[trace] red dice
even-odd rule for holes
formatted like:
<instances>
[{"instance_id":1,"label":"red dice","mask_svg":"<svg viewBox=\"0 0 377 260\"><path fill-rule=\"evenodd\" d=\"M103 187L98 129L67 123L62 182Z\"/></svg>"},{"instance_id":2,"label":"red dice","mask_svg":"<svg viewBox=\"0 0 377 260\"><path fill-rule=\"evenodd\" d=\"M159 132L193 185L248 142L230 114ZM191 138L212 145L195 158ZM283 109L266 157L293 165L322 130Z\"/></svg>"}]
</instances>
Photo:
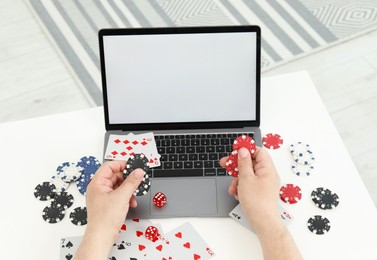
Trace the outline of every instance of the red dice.
<instances>
[{"instance_id":1,"label":"red dice","mask_svg":"<svg viewBox=\"0 0 377 260\"><path fill-rule=\"evenodd\" d=\"M161 192L157 192L154 196L153 199L153 203L158 207L162 207L166 204L167 200L167 199L166 195Z\"/></svg>"},{"instance_id":2,"label":"red dice","mask_svg":"<svg viewBox=\"0 0 377 260\"><path fill-rule=\"evenodd\" d=\"M148 226L146 230L145 231L145 237L153 242L157 241L160 234L159 233L158 229L156 227L152 226Z\"/></svg>"}]
</instances>

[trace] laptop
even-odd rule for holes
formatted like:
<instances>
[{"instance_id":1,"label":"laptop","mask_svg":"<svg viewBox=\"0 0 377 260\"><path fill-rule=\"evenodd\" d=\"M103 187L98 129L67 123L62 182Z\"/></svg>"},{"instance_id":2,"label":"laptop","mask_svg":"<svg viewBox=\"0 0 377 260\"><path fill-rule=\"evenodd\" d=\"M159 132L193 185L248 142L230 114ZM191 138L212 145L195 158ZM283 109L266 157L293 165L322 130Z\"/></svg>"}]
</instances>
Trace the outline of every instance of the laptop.
<instances>
[{"instance_id":1,"label":"laptop","mask_svg":"<svg viewBox=\"0 0 377 260\"><path fill-rule=\"evenodd\" d=\"M219 159L232 151L232 142L238 136L244 134L252 136L261 147L260 116L260 72L261 34L259 26L224 26L219 27L130 28L126 29L103 29L99 31L100 56L103 92L104 114L106 128L104 152L106 150L109 134L120 134L154 132L157 148L161 156L161 166L151 169L148 174L151 178L151 187L146 195L137 197L138 207L129 210L127 218L207 217L225 217L238 203L227 191L232 179L219 164ZM158 192L163 192L167 197L167 202L161 209L152 203L153 196Z\"/></svg>"}]
</instances>

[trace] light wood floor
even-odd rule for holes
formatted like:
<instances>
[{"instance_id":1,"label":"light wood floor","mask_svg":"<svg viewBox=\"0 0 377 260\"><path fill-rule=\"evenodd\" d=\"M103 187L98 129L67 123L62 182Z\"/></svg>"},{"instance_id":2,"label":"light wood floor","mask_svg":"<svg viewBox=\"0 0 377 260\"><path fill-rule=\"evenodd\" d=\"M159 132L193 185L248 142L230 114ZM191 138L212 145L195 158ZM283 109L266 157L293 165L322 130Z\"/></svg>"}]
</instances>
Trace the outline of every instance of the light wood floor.
<instances>
[{"instance_id":1,"label":"light wood floor","mask_svg":"<svg viewBox=\"0 0 377 260\"><path fill-rule=\"evenodd\" d=\"M377 206L377 46L377 30L370 33L311 55L278 67L263 74L267 76L300 70L308 70L357 168L375 203ZM24 1L2 0L0 6L0 122L7 122L46 115L83 109L91 106L72 76L61 60Z\"/></svg>"}]
</instances>

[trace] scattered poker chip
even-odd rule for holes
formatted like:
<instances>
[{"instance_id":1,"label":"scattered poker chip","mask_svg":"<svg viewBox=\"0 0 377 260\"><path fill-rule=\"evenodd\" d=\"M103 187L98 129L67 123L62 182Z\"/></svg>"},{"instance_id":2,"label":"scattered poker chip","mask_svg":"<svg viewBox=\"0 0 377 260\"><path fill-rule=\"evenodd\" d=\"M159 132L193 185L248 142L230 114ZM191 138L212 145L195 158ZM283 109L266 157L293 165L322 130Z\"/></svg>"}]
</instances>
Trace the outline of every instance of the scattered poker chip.
<instances>
[{"instance_id":1,"label":"scattered poker chip","mask_svg":"<svg viewBox=\"0 0 377 260\"><path fill-rule=\"evenodd\" d=\"M54 184L56 188L56 191L59 192L63 192L67 190L70 184L71 183L63 181L60 177L59 177L55 175L51 177L50 183Z\"/></svg>"},{"instance_id":2,"label":"scattered poker chip","mask_svg":"<svg viewBox=\"0 0 377 260\"><path fill-rule=\"evenodd\" d=\"M57 176L59 176L62 180L66 182L70 182L75 181L79 179L82 173L83 169L82 167L76 165L76 163L70 163L66 162L57 167Z\"/></svg>"},{"instance_id":3,"label":"scattered poker chip","mask_svg":"<svg viewBox=\"0 0 377 260\"><path fill-rule=\"evenodd\" d=\"M79 226L86 225L87 223L87 211L86 207L78 207L74 209L73 212L70 213L70 216L69 216L72 223Z\"/></svg>"},{"instance_id":4,"label":"scattered poker chip","mask_svg":"<svg viewBox=\"0 0 377 260\"><path fill-rule=\"evenodd\" d=\"M73 205L74 199L72 195L66 192L58 192L60 193L56 193L50 204L58 207L62 207L65 209L67 209Z\"/></svg>"},{"instance_id":5,"label":"scattered poker chip","mask_svg":"<svg viewBox=\"0 0 377 260\"><path fill-rule=\"evenodd\" d=\"M101 165L101 163L93 156L86 156L81 158L77 165L78 166L83 168L83 173L91 175L94 175L98 169Z\"/></svg>"},{"instance_id":6,"label":"scattered poker chip","mask_svg":"<svg viewBox=\"0 0 377 260\"><path fill-rule=\"evenodd\" d=\"M89 174L85 172L84 172L78 180L77 179L76 185L78 190L82 195L86 195L86 191L89 183L93 177L95 175L93 174Z\"/></svg>"},{"instance_id":7,"label":"scattered poker chip","mask_svg":"<svg viewBox=\"0 0 377 260\"><path fill-rule=\"evenodd\" d=\"M151 184L148 173L149 169L149 162L147 158L142 154L135 154L129 158L126 164L125 170L123 172L123 178L127 178L131 172L138 168L141 168L146 173L142 181L134 193L135 196L141 196L147 194L150 188Z\"/></svg>"},{"instance_id":8,"label":"scattered poker chip","mask_svg":"<svg viewBox=\"0 0 377 260\"><path fill-rule=\"evenodd\" d=\"M255 153L256 149L256 144L253 138L247 135L241 135L243 136L239 136L234 140L233 145L233 150L236 151L243 147L249 150L252 155Z\"/></svg>"},{"instance_id":9,"label":"scattered poker chip","mask_svg":"<svg viewBox=\"0 0 377 260\"><path fill-rule=\"evenodd\" d=\"M337 194L332 192L331 190L322 188L317 188L316 190L312 191L311 197L316 206L320 208L325 210L328 209L333 209L338 206L339 202L339 198Z\"/></svg>"},{"instance_id":10,"label":"scattered poker chip","mask_svg":"<svg viewBox=\"0 0 377 260\"><path fill-rule=\"evenodd\" d=\"M228 159L225 164L226 171L229 175L234 177L238 177L238 152L239 151L235 150L231 152L228 158Z\"/></svg>"},{"instance_id":11,"label":"scattered poker chip","mask_svg":"<svg viewBox=\"0 0 377 260\"><path fill-rule=\"evenodd\" d=\"M262 142L265 147L269 149L277 149L281 147L283 143L283 140L279 134L278 134L268 133L270 134L266 134L262 139Z\"/></svg>"},{"instance_id":12,"label":"scattered poker chip","mask_svg":"<svg viewBox=\"0 0 377 260\"><path fill-rule=\"evenodd\" d=\"M283 202L291 204L297 203L302 198L302 194L301 189L297 186L293 184L286 184L280 188L280 197Z\"/></svg>"},{"instance_id":13,"label":"scattered poker chip","mask_svg":"<svg viewBox=\"0 0 377 260\"><path fill-rule=\"evenodd\" d=\"M317 193L322 191L325 189L321 188L317 188L317 189L312 191L311 196L312 200L316 205L318 201L317 200Z\"/></svg>"},{"instance_id":14,"label":"scattered poker chip","mask_svg":"<svg viewBox=\"0 0 377 260\"><path fill-rule=\"evenodd\" d=\"M56 189L55 185L50 183L51 182L43 182L42 184L38 184L35 188L34 192L34 196L39 200L44 201L51 199L55 194L56 193Z\"/></svg>"},{"instance_id":15,"label":"scattered poker chip","mask_svg":"<svg viewBox=\"0 0 377 260\"><path fill-rule=\"evenodd\" d=\"M61 221L64 217L65 215L65 211L63 207L59 207L55 205L50 205L44 208L42 216L45 221L52 224L53 223L57 223Z\"/></svg>"},{"instance_id":16,"label":"scattered poker chip","mask_svg":"<svg viewBox=\"0 0 377 260\"><path fill-rule=\"evenodd\" d=\"M311 165L300 164L296 162L293 162L291 168L291 169L295 175L300 176L309 176L313 173L314 169L314 167L315 166Z\"/></svg>"},{"instance_id":17,"label":"scattered poker chip","mask_svg":"<svg viewBox=\"0 0 377 260\"><path fill-rule=\"evenodd\" d=\"M315 215L308 220L307 225L309 230L313 233L318 235L322 235L326 233L330 230L331 224L330 226L330 221L325 217L323 217L319 215Z\"/></svg>"},{"instance_id":18,"label":"scattered poker chip","mask_svg":"<svg viewBox=\"0 0 377 260\"><path fill-rule=\"evenodd\" d=\"M306 165L311 164L315 161L315 157L314 156L311 148L310 145L306 144L302 142L296 142L298 143L291 144L290 147L290 151L292 155L295 162Z\"/></svg>"}]
</instances>

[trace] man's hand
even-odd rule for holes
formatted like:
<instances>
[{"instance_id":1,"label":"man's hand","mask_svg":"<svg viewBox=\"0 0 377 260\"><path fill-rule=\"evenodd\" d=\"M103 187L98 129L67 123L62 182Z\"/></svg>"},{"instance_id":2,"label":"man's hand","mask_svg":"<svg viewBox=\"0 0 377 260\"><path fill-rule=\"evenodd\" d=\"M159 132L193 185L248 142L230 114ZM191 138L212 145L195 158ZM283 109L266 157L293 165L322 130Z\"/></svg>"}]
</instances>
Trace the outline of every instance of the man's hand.
<instances>
[{"instance_id":1,"label":"man's hand","mask_svg":"<svg viewBox=\"0 0 377 260\"><path fill-rule=\"evenodd\" d=\"M141 182L145 173L142 169L137 169L130 174L125 181L123 178L123 172L126 163L123 161L111 161L103 164L98 170L89 184L87 190L86 197L86 201L88 216L88 224L83 241L76 255L75 259L106 259L112 245L118 237L120 229L125 219L130 207L136 207L137 203L133 194Z\"/></svg>"}]
</instances>

